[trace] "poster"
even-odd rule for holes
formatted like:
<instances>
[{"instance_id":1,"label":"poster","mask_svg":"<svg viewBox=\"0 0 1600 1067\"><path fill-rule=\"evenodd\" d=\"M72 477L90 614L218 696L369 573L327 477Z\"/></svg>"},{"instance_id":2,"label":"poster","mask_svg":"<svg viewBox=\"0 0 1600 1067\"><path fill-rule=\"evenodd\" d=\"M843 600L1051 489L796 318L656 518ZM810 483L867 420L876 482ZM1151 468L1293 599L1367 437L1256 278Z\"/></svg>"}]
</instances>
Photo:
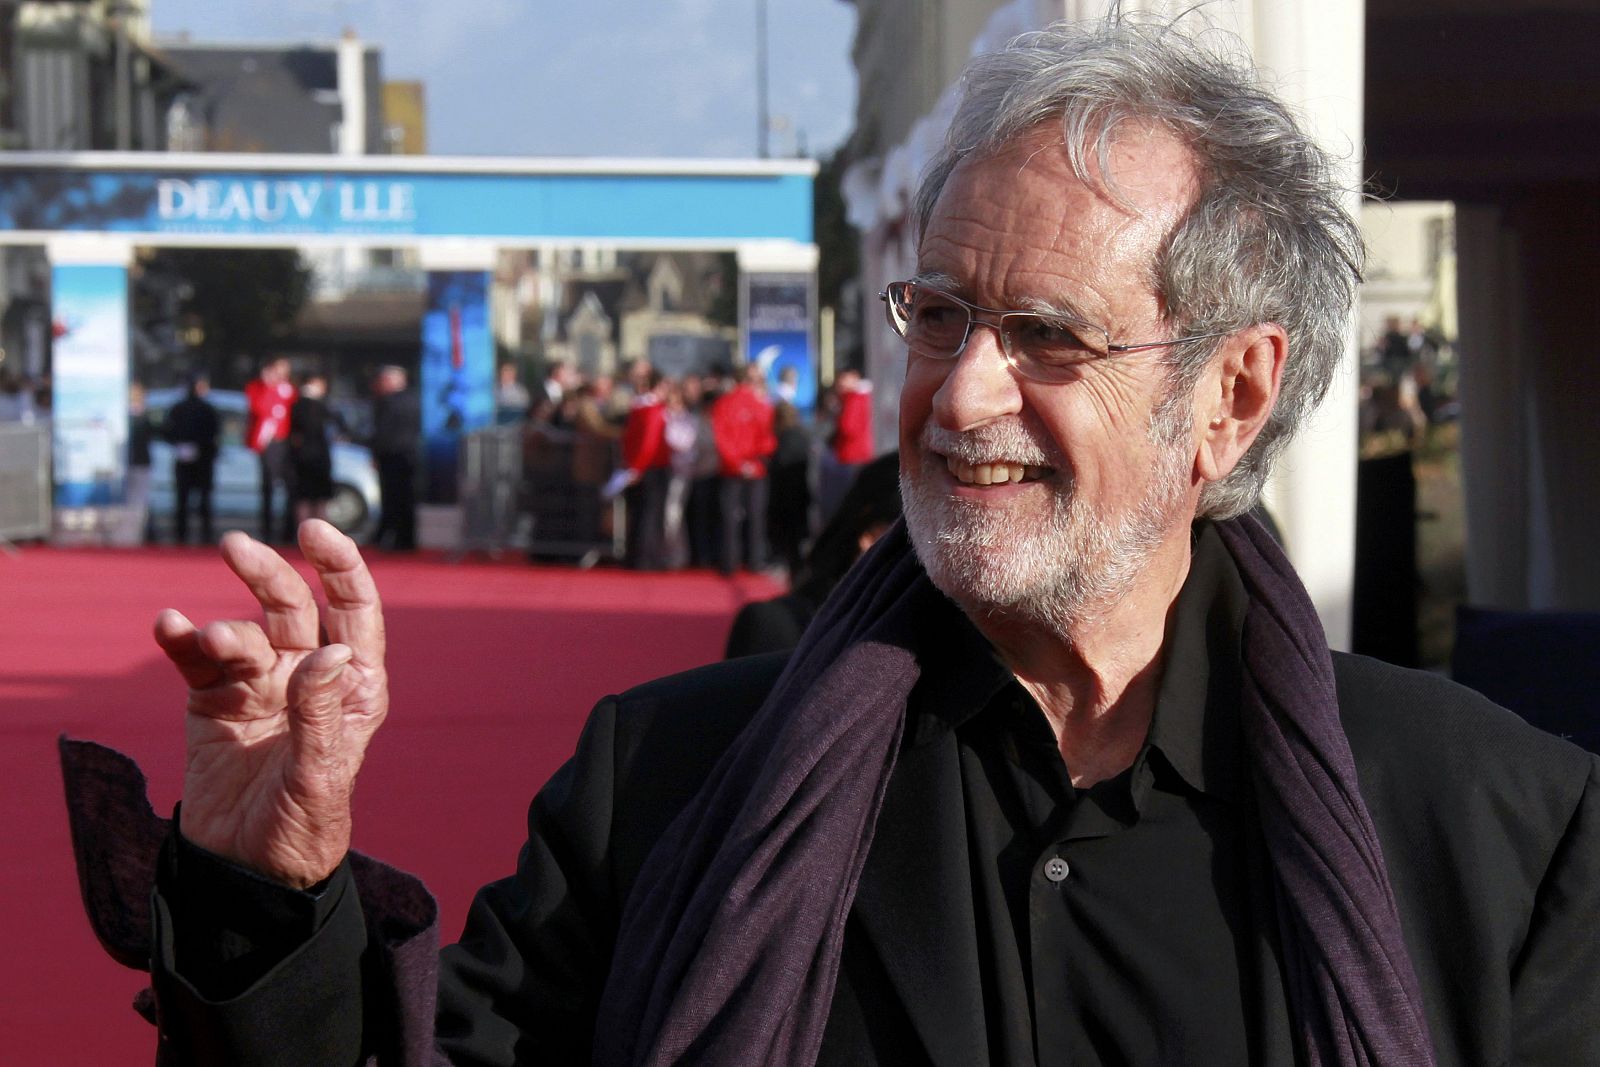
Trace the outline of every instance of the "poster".
<instances>
[{"instance_id":1,"label":"poster","mask_svg":"<svg viewBox=\"0 0 1600 1067\"><path fill-rule=\"evenodd\" d=\"M125 492L128 422L129 314L127 270L120 265L66 264L53 267L52 442L56 507L80 507L121 503Z\"/></svg>"},{"instance_id":2,"label":"poster","mask_svg":"<svg viewBox=\"0 0 1600 1067\"><path fill-rule=\"evenodd\" d=\"M761 366L773 401L784 399L794 405L806 418L811 416L817 405L817 375L811 332L814 296L814 276L808 273L780 274L744 274L745 298L745 348L747 360ZM786 369L792 371L790 383L784 381Z\"/></svg>"},{"instance_id":3,"label":"poster","mask_svg":"<svg viewBox=\"0 0 1600 1067\"><path fill-rule=\"evenodd\" d=\"M424 502L446 505L457 501L457 476L462 439L468 432L494 424L494 349L488 321L489 273L482 271L435 271L428 274L428 302L422 323L422 347L420 376L425 475Z\"/></svg>"}]
</instances>

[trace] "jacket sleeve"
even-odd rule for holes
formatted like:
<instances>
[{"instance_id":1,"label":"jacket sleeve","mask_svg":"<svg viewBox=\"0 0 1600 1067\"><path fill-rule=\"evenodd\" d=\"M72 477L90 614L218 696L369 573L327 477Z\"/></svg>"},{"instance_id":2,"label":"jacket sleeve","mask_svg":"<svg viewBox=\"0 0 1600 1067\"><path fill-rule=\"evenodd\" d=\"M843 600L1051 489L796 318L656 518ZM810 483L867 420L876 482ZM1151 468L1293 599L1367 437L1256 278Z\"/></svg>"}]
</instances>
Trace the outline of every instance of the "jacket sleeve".
<instances>
[{"instance_id":1,"label":"jacket sleeve","mask_svg":"<svg viewBox=\"0 0 1600 1067\"><path fill-rule=\"evenodd\" d=\"M1587 783L1538 888L1528 932L1512 971L1514 1044L1512 1062L1520 1065L1562 1065L1600 1063L1600 887L1600 757L1591 757Z\"/></svg>"},{"instance_id":2,"label":"jacket sleeve","mask_svg":"<svg viewBox=\"0 0 1600 1067\"><path fill-rule=\"evenodd\" d=\"M368 940L347 859L317 895L275 886L182 841L174 830L168 837L152 902L152 982L158 1014L163 1065L246 1063L286 1067L299 1063L354 1065L364 1062L361 962Z\"/></svg>"}]
</instances>

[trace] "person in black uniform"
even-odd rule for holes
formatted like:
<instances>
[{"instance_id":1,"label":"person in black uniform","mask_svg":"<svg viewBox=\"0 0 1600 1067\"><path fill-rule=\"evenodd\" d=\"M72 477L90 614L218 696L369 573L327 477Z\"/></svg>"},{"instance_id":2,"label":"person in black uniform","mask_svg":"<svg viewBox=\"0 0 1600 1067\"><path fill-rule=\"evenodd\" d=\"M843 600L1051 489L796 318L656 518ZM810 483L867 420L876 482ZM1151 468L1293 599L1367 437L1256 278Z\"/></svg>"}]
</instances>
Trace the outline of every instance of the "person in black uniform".
<instances>
[{"instance_id":1,"label":"person in black uniform","mask_svg":"<svg viewBox=\"0 0 1600 1067\"><path fill-rule=\"evenodd\" d=\"M206 398L209 391L209 380L198 373L190 378L186 397L172 408L165 420L162 434L174 449L175 502L175 541L179 544L187 543L189 514L192 498L198 513L202 544L214 541L212 517L212 491L220 425L216 409Z\"/></svg>"},{"instance_id":2,"label":"person in black uniform","mask_svg":"<svg viewBox=\"0 0 1600 1067\"><path fill-rule=\"evenodd\" d=\"M778 446L771 460L769 473L770 493L767 521L769 545L786 567L792 581L799 573L804 561L804 547L811 534L810 519L812 499L810 487L811 437L794 405L781 399L774 407L774 430Z\"/></svg>"},{"instance_id":3,"label":"person in black uniform","mask_svg":"<svg viewBox=\"0 0 1600 1067\"><path fill-rule=\"evenodd\" d=\"M416 515L415 487L417 452L421 431L421 412L416 394L408 389L407 373L403 367L389 365L381 369L375 384L374 424L372 448L378 469L382 501L380 521L372 544L409 551L416 547L415 527Z\"/></svg>"},{"instance_id":4,"label":"person in black uniform","mask_svg":"<svg viewBox=\"0 0 1600 1067\"><path fill-rule=\"evenodd\" d=\"M300 385L298 398L291 408L289 446L291 463L295 477L295 506L297 523L310 518L326 518L327 504L333 494L330 434L342 426L338 416L326 405L327 380L323 374L312 372L304 377Z\"/></svg>"}]
</instances>

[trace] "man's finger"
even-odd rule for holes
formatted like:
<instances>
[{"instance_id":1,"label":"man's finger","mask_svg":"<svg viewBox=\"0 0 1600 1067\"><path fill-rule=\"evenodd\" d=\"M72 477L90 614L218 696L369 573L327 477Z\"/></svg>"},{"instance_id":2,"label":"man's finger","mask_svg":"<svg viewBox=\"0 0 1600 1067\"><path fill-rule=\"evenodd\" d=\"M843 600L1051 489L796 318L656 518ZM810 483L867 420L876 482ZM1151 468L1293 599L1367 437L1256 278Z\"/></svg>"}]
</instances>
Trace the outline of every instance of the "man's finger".
<instances>
[{"instance_id":1,"label":"man's finger","mask_svg":"<svg viewBox=\"0 0 1600 1067\"><path fill-rule=\"evenodd\" d=\"M224 681L248 681L268 674L278 662L277 650L259 625L251 622L230 620L209 623L196 633L199 650L217 665Z\"/></svg>"},{"instance_id":2,"label":"man's finger","mask_svg":"<svg viewBox=\"0 0 1600 1067\"><path fill-rule=\"evenodd\" d=\"M353 673L345 670L353 653L347 646L335 644L322 647L299 664L289 678L287 689L291 736L305 766L325 766L331 761L342 761L346 755L342 750L342 705L355 681Z\"/></svg>"},{"instance_id":3,"label":"man's finger","mask_svg":"<svg viewBox=\"0 0 1600 1067\"><path fill-rule=\"evenodd\" d=\"M265 633L272 646L281 649L313 650L318 646L318 619L315 601L305 582L276 551L235 530L224 536L221 545L222 555L227 564L244 583L263 608Z\"/></svg>"},{"instance_id":4,"label":"man's finger","mask_svg":"<svg viewBox=\"0 0 1600 1067\"><path fill-rule=\"evenodd\" d=\"M381 665L385 654L386 640L381 605L376 586L355 543L326 521L313 519L303 523L300 529L300 542L303 553L319 574L327 599L327 610L324 620L327 640L348 645L358 661L367 666Z\"/></svg>"},{"instance_id":5,"label":"man's finger","mask_svg":"<svg viewBox=\"0 0 1600 1067\"><path fill-rule=\"evenodd\" d=\"M187 685L193 689L209 688L222 680L221 667L200 649L197 629L183 614L168 608L158 615L153 630L156 642L178 670Z\"/></svg>"}]
</instances>

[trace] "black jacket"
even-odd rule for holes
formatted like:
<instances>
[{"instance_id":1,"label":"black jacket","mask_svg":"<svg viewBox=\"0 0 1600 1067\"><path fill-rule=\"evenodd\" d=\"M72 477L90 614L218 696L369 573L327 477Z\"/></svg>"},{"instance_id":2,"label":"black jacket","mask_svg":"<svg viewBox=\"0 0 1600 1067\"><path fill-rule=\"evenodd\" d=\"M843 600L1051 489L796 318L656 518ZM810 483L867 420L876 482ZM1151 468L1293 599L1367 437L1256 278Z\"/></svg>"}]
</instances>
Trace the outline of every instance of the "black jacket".
<instances>
[{"instance_id":1,"label":"black jacket","mask_svg":"<svg viewBox=\"0 0 1600 1067\"><path fill-rule=\"evenodd\" d=\"M1441 1065L1600 1064L1600 761L1444 680L1354 656L1334 655L1339 701L1366 800L1378 829ZM529 812L529 840L515 875L485 887L474 901L463 938L440 955L438 1035L459 1064L586 1063L596 1000L607 971L619 910L651 847L773 684L785 657L772 655L725 662L641 686L596 706L573 757L537 795ZM976 1065L989 1061L954 739L947 731L908 745L895 769L851 916L821 1063ZM361 922L353 893L326 927L241 998L218 1006L188 995L163 997L170 1022L216 1034L219 1020L243 1020L250 1063L321 1063L314 1022L362 1014L359 985L345 985L342 1009L327 1003L305 1019L305 975L338 973ZM1262 1022L1260 1063L1291 1064L1295 1059L1282 984L1268 981L1249 995ZM389 998L368 979L368 1033L401 1033ZM385 937L379 894L363 893L369 938ZM429 1021L412 1017L408 1032L423 1033ZM1263 966L1276 967L1265 943Z\"/></svg>"},{"instance_id":2,"label":"black jacket","mask_svg":"<svg viewBox=\"0 0 1600 1067\"><path fill-rule=\"evenodd\" d=\"M217 455L220 424L216 408L202 397L191 395L172 406L163 423L162 436L173 445L194 445L197 450L194 460L181 459L177 462L190 462L208 466L214 463Z\"/></svg>"},{"instance_id":3,"label":"black jacket","mask_svg":"<svg viewBox=\"0 0 1600 1067\"><path fill-rule=\"evenodd\" d=\"M372 451L377 455L416 455L421 433L421 415L420 402L416 392L410 389L378 397L374 405Z\"/></svg>"}]
</instances>

